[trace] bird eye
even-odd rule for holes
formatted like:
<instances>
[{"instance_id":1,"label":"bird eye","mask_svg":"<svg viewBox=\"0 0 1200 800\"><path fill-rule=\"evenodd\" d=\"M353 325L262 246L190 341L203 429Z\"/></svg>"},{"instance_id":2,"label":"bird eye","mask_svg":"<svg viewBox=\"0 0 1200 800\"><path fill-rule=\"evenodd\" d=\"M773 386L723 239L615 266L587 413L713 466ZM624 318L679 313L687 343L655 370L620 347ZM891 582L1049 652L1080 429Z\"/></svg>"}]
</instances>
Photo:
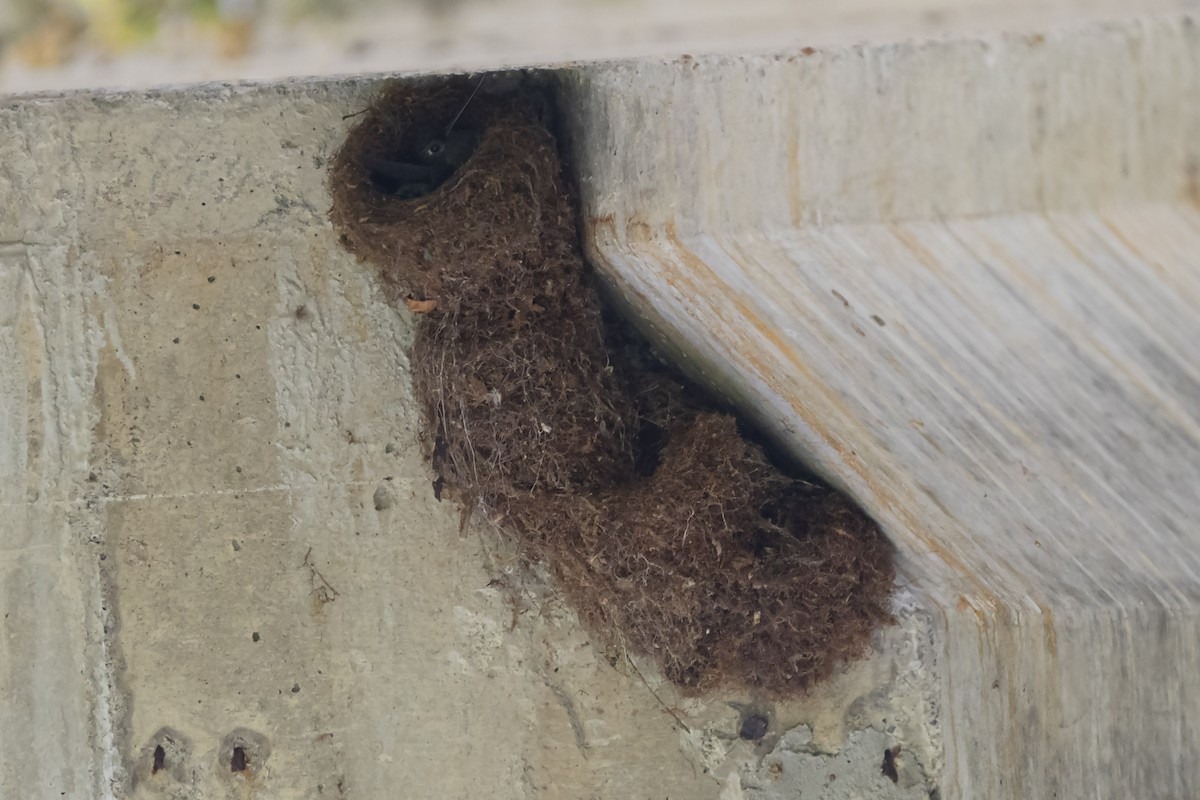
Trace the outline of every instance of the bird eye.
<instances>
[{"instance_id":1,"label":"bird eye","mask_svg":"<svg viewBox=\"0 0 1200 800\"><path fill-rule=\"evenodd\" d=\"M433 141L428 144L425 150L426 155L431 156L437 156L441 154L445 146L439 141Z\"/></svg>"}]
</instances>

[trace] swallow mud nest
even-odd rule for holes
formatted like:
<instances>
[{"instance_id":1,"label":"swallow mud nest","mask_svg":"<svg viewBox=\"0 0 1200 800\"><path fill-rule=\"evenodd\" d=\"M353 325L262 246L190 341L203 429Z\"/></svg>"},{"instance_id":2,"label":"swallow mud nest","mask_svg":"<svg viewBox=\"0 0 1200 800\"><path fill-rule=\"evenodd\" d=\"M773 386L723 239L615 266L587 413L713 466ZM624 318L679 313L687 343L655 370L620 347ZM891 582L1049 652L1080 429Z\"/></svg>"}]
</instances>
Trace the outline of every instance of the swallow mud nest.
<instances>
[{"instance_id":1,"label":"swallow mud nest","mask_svg":"<svg viewBox=\"0 0 1200 800\"><path fill-rule=\"evenodd\" d=\"M358 119L330 167L331 215L346 247L379 270L388 299L419 314L411 359L415 392L424 414L424 443L439 486L474 509L481 506L516 540L525 559L547 563L562 592L594 635L652 658L671 681L690 695L725 685L784 695L800 692L867 650L873 629L887 620L894 573L890 547L872 522L840 493L785 474L740 434L734 418L707 405L649 356L647 347L604 309L578 242L576 200L544 118L545 98L531 92L481 93L468 104L458 125L478 133L470 158L433 191L410 199L383 191L364 164L416 152L452 118L475 87L464 79L390 85Z\"/></svg>"}]
</instances>

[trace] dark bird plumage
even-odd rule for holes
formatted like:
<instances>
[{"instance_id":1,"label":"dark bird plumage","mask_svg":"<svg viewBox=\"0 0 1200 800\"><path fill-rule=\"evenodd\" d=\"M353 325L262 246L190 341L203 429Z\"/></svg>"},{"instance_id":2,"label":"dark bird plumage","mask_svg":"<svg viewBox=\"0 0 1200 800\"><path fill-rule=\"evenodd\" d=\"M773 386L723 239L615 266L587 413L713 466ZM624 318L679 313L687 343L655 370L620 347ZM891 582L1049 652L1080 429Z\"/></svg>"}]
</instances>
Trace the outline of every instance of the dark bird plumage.
<instances>
[{"instance_id":1,"label":"dark bird plumage","mask_svg":"<svg viewBox=\"0 0 1200 800\"><path fill-rule=\"evenodd\" d=\"M473 153L478 139L477 132L467 129L455 129L454 127L462 113L470 103L482 82L482 77L474 90L443 132L427 141L409 160L394 160L368 155L361 156L359 161L367 171L374 187L379 191L406 199L418 197L433 191L463 165Z\"/></svg>"}]
</instances>

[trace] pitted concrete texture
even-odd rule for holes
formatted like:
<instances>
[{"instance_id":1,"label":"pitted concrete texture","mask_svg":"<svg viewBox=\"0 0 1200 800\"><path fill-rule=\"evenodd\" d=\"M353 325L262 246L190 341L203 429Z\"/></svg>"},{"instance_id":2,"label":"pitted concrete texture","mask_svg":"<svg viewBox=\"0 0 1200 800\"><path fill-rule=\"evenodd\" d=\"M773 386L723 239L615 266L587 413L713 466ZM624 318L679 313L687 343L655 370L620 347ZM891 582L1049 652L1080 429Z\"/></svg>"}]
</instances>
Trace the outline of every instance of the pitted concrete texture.
<instances>
[{"instance_id":1,"label":"pitted concrete texture","mask_svg":"<svg viewBox=\"0 0 1200 800\"><path fill-rule=\"evenodd\" d=\"M597 648L550 588L516 583L513 556L493 534L462 525L460 508L436 501L420 454L406 358L413 320L385 304L369 271L343 253L326 219L325 162L375 87L367 81L9 100L0 110L0 505L8 517L1 529L0 796L28 798L717 798L761 755L738 738L739 706L754 705L750 696L681 699L645 664ZM924 690L890 690L899 676L925 688L931 679L905 648L931 634L921 617L909 613L903 625L881 635L877 658L856 666L818 701L772 712L776 732L803 722L840 743L860 706L894 702L908 709L903 734L936 757ZM868 742L877 749L897 736L878 730Z\"/></svg>"}]
</instances>

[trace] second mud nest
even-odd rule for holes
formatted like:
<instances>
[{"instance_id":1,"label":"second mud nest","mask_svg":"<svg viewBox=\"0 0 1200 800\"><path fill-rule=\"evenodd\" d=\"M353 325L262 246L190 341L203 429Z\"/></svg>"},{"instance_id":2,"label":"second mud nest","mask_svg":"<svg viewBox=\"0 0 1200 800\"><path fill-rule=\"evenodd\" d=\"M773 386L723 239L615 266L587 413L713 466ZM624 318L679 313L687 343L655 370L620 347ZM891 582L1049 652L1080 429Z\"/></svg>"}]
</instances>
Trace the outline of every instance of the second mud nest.
<instances>
[{"instance_id":1,"label":"second mud nest","mask_svg":"<svg viewBox=\"0 0 1200 800\"><path fill-rule=\"evenodd\" d=\"M528 92L481 94L470 103L459 124L478 133L474 153L444 184L420 198L402 199L381 192L364 163L413 152L455 114L473 87L463 80L391 85L361 117L331 165L332 217L347 248L379 269L388 298L422 314L411 356L416 394L425 414L425 444L440 485L471 505L480 505L518 541L527 559L547 562L562 591L594 634L653 658L670 679L689 694L731 684L783 695L801 691L867 650L872 630L886 620L894 575L890 548L871 521L838 492L785 474L740 434L734 418L708 407L647 355L646 346L605 312L579 247L574 197L545 121L545 99Z\"/></svg>"}]
</instances>

